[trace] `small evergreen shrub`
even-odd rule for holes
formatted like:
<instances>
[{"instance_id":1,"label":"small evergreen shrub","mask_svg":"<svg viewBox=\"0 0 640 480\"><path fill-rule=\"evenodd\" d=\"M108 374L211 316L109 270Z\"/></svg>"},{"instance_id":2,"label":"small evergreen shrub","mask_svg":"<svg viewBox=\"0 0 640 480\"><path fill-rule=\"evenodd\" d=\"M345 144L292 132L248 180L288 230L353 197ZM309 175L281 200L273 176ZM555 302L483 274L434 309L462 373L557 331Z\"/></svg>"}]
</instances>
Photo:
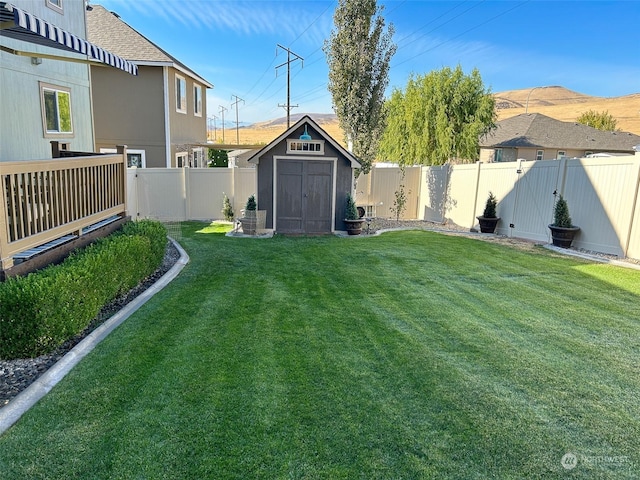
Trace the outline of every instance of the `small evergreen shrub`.
<instances>
[{"instance_id":1,"label":"small evergreen shrub","mask_svg":"<svg viewBox=\"0 0 640 480\"><path fill-rule=\"evenodd\" d=\"M257 208L256 200L255 199L255 195L251 195L248 199L245 208L246 211L255 211Z\"/></svg>"},{"instance_id":2,"label":"small evergreen shrub","mask_svg":"<svg viewBox=\"0 0 640 480\"><path fill-rule=\"evenodd\" d=\"M355 201L350 193L348 193L346 199L346 205L345 220L358 220L359 218Z\"/></svg>"},{"instance_id":3,"label":"small evergreen shrub","mask_svg":"<svg viewBox=\"0 0 640 480\"><path fill-rule=\"evenodd\" d=\"M497 200L495 196L492 192L489 192L489 195L486 201L485 207L483 213L483 218L497 218L496 207L497 209Z\"/></svg>"},{"instance_id":4,"label":"small evergreen shrub","mask_svg":"<svg viewBox=\"0 0 640 480\"><path fill-rule=\"evenodd\" d=\"M226 221L233 221L234 216L234 212L231 204L229 198L228 198L225 193L223 200L223 207L222 212L224 217Z\"/></svg>"},{"instance_id":5,"label":"small evergreen shrub","mask_svg":"<svg viewBox=\"0 0 640 480\"><path fill-rule=\"evenodd\" d=\"M29 358L48 353L81 332L96 316L103 307L119 295L128 291L156 270L163 260L166 244L166 228L159 222L146 220L125 224L121 230L74 253L61 263L23 277L11 278L0 284L0 359Z\"/></svg>"},{"instance_id":6,"label":"small evergreen shrub","mask_svg":"<svg viewBox=\"0 0 640 480\"><path fill-rule=\"evenodd\" d=\"M554 210L554 221L553 226L567 228L573 227L572 220L569 214L568 206L566 201L561 194L556 203Z\"/></svg>"}]
</instances>

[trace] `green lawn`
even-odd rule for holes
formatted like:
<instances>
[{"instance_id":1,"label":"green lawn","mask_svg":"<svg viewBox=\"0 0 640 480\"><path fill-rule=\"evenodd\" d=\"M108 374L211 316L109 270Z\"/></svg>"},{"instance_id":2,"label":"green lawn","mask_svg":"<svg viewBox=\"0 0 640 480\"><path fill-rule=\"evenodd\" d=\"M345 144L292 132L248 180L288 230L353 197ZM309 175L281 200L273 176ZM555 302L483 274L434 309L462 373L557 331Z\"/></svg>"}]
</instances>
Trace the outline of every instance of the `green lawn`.
<instances>
[{"instance_id":1,"label":"green lawn","mask_svg":"<svg viewBox=\"0 0 640 480\"><path fill-rule=\"evenodd\" d=\"M0 439L0 479L405 479L640 478L640 272L564 258L541 248L528 252L470 239L417 231L388 233L374 238L228 238L202 224L184 223L181 242L192 259L181 275L116 330ZM570 452L578 459L574 469L565 469L560 460Z\"/></svg>"}]
</instances>

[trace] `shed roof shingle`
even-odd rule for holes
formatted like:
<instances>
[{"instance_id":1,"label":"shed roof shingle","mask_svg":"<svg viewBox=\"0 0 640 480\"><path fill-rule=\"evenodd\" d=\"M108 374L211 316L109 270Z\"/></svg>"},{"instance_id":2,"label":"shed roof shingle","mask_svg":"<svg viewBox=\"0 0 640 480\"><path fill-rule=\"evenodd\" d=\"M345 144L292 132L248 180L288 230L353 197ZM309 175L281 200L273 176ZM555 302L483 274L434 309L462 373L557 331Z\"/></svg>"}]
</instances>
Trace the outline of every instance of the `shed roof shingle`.
<instances>
[{"instance_id":1,"label":"shed roof shingle","mask_svg":"<svg viewBox=\"0 0 640 480\"><path fill-rule=\"evenodd\" d=\"M640 144L640 136L627 132L618 131L614 132L598 130L594 128L574 122L563 122L538 113L522 114L497 122L497 128L491 133L480 140L480 147L543 148L559 148L583 150L604 150L618 152L634 152L633 147Z\"/></svg>"}]
</instances>

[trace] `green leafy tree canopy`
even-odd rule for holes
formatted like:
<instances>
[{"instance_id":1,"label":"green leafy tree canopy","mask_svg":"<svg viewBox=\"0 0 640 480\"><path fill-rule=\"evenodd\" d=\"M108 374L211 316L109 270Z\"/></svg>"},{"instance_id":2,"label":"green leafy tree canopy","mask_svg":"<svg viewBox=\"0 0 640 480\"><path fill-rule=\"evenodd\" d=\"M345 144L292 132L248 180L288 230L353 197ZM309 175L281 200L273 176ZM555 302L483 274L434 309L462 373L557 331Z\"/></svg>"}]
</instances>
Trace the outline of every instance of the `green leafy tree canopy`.
<instances>
[{"instance_id":1,"label":"green leafy tree canopy","mask_svg":"<svg viewBox=\"0 0 640 480\"><path fill-rule=\"evenodd\" d=\"M479 71L475 68L470 75L465 75L459 64L453 71L449 66L423 76L411 75L404 91L395 88L385 106L387 113L387 126L381 141L378 155L379 159L397 162L403 165L423 164L430 165L441 165L450 161L467 162L475 161L479 154L479 139L496 127L495 101L489 89L485 89Z\"/></svg>"},{"instance_id":2,"label":"green leafy tree canopy","mask_svg":"<svg viewBox=\"0 0 640 480\"><path fill-rule=\"evenodd\" d=\"M329 66L329 78L328 87L332 96L333 106L344 134L352 149L353 154L359 159L364 173L368 172L373 161L385 126L384 105L385 90L388 84L389 63L396 50L396 45L392 42L393 28L391 24L385 32L385 19L380 15L384 7L378 7L376 0L339 0L334 16L334 29L323 47Z\"/></svg>"},{"instance_id":3,"label":"green leafy tree canopy","mask_svg":"<svg viewBox=\"0 0 640 480\"><path fill-rule=\"evenodd\" d=\"M583 113L576 119L576 122L604 131L614 131L619 130L617 127L617 121L608 111L598 112L594 110L590 110Z\"/></svg>"}]
</instances>

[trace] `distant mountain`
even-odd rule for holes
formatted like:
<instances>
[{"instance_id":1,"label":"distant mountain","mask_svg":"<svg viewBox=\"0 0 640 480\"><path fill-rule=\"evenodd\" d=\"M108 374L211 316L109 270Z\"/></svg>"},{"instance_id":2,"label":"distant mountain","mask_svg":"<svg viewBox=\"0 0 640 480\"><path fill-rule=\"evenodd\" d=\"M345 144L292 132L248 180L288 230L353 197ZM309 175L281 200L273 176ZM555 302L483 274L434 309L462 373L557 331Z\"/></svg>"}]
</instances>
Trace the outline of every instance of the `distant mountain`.
<instances>
[{"instance_id":1,"label":"distant mountain","mask_svg":"<svg viewBox=\"0 0 640 480\"><path fill-rule=\"evenodd\" d=\"M590 110L601 112L606 111L616 119L618 128L622 130L640 135L640 93L617 97L603 97L591 96L576 92L560 86L544 86L494 93L497 114L499 121L522 113L540 113L562 121L574 121L583 113Z\"/></svg>"},{"instance_id":2,"label":"distant mountain","mask_svg":"<svg viewBox=\"0 0 640 480\"><path fill-rule=\"evenodd\" d=\"M327 124L336 123L338 122L336 114L316 113L299 113L290 115L290 121L292 125L306 115L309 115L314 121L320 125ZM243 128L268 128L277 127L279 128L284 126L286 129L287 117L285 116L274 119L252 124Z\"/></svg>"}]
</instances>

